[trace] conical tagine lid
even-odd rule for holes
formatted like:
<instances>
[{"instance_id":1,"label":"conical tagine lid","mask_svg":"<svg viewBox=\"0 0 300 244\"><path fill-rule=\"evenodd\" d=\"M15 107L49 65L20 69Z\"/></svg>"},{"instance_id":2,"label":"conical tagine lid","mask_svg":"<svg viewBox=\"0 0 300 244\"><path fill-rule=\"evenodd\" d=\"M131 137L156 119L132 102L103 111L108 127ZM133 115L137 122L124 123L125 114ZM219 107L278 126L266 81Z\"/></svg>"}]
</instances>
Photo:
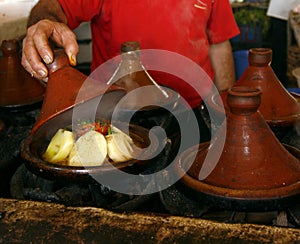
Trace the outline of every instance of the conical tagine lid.
<instances>
[{"instance_id":1,"label":"conical tagine lid","mask_svg":"<svg viewBox=\"0 0 300 244\"><path fill-rule=\"evenodd\" d=\"M300 169L299 150L288 147L289 150L279 142L258 110L261 100L261 93L258 89L249 87L234 87L228 91L227 100L229 109L226 113L227 117L226 135L224 147L217 162L209 161L204 165L203 163L206 158L208 151L213 146L208 143L199 144L199 147L192 148L184 152L179 158L179 165L183 171L190 155L196 154L196 158L191 167L183 177L182 182L197 191L205 194L212 195L227 199L281 199L289 196L293 196L300 193ZM217 140L222 133L216 135L213 140ZM225 129L221 127L219 133Z\"/></svg>"},{"instance_id":2,"label":"conical tagine lid","mask_svg":"<svg viewBox=\"0 0 300 244\"><path fill-rule=\"evenodd\" d=\"M45 90L45 85L40 82L31 76L21 65L21 61L19 55L19 46L18 41L14 39L15 40L4 40L2 43L1 48L3 55L0 61L0 107L11 108L17 108L25 106L34 104L42 101L44 96Z\"/></svg>"},{"instance_id":3,"label":"conical tagine lid","mask_svg":"<svg viewBox=\"0 0 300 244\"><path fill-rule=\"evenodd\" d=\"M249 66L248 67L240 78L236 83L235 86L246 86L258 88L262 91L261 106L260 104L259 110L262 114L267 122L272 125L277 125L294 123L294 121L300 119L300 101L286 90L277 77L274 72L270 65L272 61L272 50L268 48L254 48L249 50L249 54L248 58L249 62Z\"/></svg>"},{"instance_id":4,"label":"conical tagine lid","mask_svg":"<svg viewBox=\"0 0 300 244\"><path fill-rule=\"evenodd\" d=\"M150 75L144 66L141 60L140 55L141 54L140 43L136 41L131 41L122 43L121 48L121 60L119 65L115 72L107 83L111 84L115 84L115 85L123 88L129 95L120 107L124 110L156 110L158 106L167 105L173 105L177 101L179 97L178 93L166 87L159 85ZM141 89L146 87L146 89Z\"/></svg>"},{"instance_id":5,"label":"conical tagine lid","mask_svg":"<svg viewBox=\"0 0 300 244\"><path fill-rule=\"evenodd\" d=\"M70 66L69 63L68 58L64 51L59 49L54 51L54 60L51 64L47 65L49 74L47 84L46 92L40 114L32 130L32 134L42 125L46 123L49 120L72 108L77 104L82 104L91 99L113 91L118 92L116 96L117 100L125 94L124 90L113 85L109 86L101 81L91 79L76 69ZM114 103L113 98L110 103Z\"/></svg>"}]
</instances>

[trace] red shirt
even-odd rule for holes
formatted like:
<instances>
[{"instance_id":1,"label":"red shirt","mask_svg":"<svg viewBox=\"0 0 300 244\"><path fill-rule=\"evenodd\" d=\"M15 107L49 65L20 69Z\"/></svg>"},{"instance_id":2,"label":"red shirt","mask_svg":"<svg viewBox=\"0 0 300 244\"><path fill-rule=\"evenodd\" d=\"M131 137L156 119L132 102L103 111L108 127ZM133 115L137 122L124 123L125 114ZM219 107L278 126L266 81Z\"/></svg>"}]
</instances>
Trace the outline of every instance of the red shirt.
<instances>
[{"instance_id":1,"label":"red shirt","mask_svg":"<svg viewBox=\"0 0 300 244\"><path fill-rule=\"evenodd\" d=\"M237 35L239 31L232 13L231 5L228 0L58 0L60 3L68 19L68 26L72 29L76 28L82 22L87 21L91 21L91 27L93 42L93 50L92 71L105 61L120 54L121 43L127 41L139 41L141 45L141 49L155 49L166 50L178 53L187 57L200 65L213 81L214 76L209 57L209 45L219 43L229 39ZM176 90L194 107L200 103L201 99L197 93L184 85L177 79L162 79L158 76L153 78L160 84L166 85Z\"/></svg>"}]
</instances>

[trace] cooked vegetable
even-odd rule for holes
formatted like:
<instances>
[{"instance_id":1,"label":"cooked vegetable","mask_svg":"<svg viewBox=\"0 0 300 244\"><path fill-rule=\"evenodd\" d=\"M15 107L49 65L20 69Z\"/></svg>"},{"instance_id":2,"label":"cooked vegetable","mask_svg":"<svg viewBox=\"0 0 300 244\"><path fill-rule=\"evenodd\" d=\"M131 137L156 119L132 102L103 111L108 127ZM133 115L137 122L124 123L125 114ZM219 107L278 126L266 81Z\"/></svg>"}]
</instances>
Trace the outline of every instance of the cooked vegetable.
<instances>
[{"instance_id":1,"label":"cooked vegetable","mask_svg":"<svg viewBox=\"0 0 300 244\"><path fill-rule=\"evenodd\" d=\"M78 124L79 129L75 133L63 129L59 129L50 142L43 156L44 160L54 163L66 163L71 166L99 166L103 164L105 160L110 158L114 162L122 162L127 161L133 158L133 141L131 137L118 128L106 122L90 122L86 121Z\"/></svg>"},{"instance_id":2,"label":"cooked vegetable","mask_svg":"<svg viewBox=\"0 0 300 244\"><path fill-rule=\"evenodd\" d=\"M118 132L106 136L108 153L109 158L110 158L115 162L122 162L127 161L133 158L133 152L132 145L133 143L131 138L124 133L122 132Z\"/></svg>"},{"instance_id":3,"label":"cooked vegetable","mask_svg":"<svg viewBox=\"0 0 300 244\"><path fill-rule=\"evenodd\" d=\"M132 140L132 138L128 135L118 128L112 125L111 126L111 133L108 134L118 133L123 135L126 139L127 140L131 143L133 143Z\"/></svg>"},{"instance_id":4,"label":"cooked vegetable","mask_svg":"<svg viewBox=\"0 0 300 244\"><path fill-rule=\"evenodd\" d=\"M63 129L59 129L56 133L52 138L44 154L43 153L43 157L46 161L54 163L60 162L66 160L74 144L74 137L72 132Z\"/></svg>"},{"instance_id":5,"label":"cooked vegetable","mask_svg":"<svg viewBox=\"0 0 300 244\"><path fill-rule=\"evenodd\" d=\"M104 135L111 133L110 126L110 124L106 122L97 121L93 122L87 121L83 121L85 122L80 122L78 125L79 130L76 132L77 136L78 137L82 136L82 135L91 130L94 130Z\"/></svg>"},{"instance_id":6,"label":"cooked vegetable","mask_svg":"<svg viewBox=\"0 0 300 244\"><path fill-rule=\"evenodd\" d=\"M68 163L69 161L69 165L74 166L99 166L103 164L107 155L107 145L105 137L100 133L96 131L92 130L86 133L77 140L74 145L70 153Z\"/></svg>"}]
</instances>

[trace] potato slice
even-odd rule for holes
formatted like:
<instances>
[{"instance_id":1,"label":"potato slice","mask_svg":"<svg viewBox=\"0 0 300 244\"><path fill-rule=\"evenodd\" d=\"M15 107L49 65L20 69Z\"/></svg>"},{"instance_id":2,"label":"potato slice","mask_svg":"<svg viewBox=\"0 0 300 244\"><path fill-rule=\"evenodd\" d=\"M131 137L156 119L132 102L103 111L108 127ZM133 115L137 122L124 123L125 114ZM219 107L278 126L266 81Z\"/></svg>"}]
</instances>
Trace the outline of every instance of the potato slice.
<instances>
[{"instance_id":1,"label":"potato slice","mask_svg":"<svg viewBox=\"0 0 300 244\"><path fill-rule=\"evenodd\" d=\"M121 134L124 138L125 136L124 140L125 138L129 143L133 143L132 138L124 132L118 128L112 125L111 126L111 130L116 133Z\"/></svg>"},{"instance_id":2,"label":"potato slice","mask_svg":"<svg viewBox=\"0 0 300 244\"><path fill-rule=\"evenodd\" d=\"M49 162L56 163L66 160L74 144L74 137L72 132L60 128L52 138L44 154L43 155L43 159Z\"/></svg>"},{"instance_id":3,"label":"potato slice","mask_svg":"<svg viewBox=\"0 0 300 244\"><path fill-rule=\"evenodd\" d=\"M106 158L107 154L107 143L105 137L100 133L92 130L79 137L75 143L73 148L70 153L68 162L70 166L101 166L104 162Z\"/></svg>"},{"instance_id":4,"label":"potato slice","mask_svg":"<svg viewBox=\"0 0 300 244\"><path fill-rule=\"evenodd\" d=\"M106 136L108 153L109 158L113 160L115 162L122 162L127 161L133 158L132 139L129 137L124 133L114 133Z\"/></svg>"}]
</instances>

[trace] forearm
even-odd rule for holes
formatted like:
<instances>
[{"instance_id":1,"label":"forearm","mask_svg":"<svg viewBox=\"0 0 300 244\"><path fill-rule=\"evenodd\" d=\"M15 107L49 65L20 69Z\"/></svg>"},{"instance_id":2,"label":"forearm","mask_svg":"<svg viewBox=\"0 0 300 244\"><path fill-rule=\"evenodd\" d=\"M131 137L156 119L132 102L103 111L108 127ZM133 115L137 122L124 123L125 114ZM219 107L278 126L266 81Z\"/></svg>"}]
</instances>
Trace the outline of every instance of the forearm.
<instances>
[{"instance_id":1,"label":"forearm","mask_svg":"<svg viewBox=\"0 0 300 244\"><path fill-rule=\"evenodd\" d=\"M66 24L67 23L67 19L58 1L56 0L40 0L33 8L30 13L27 24L27 28L35 24L41 20L44 19L65 23Z\"/></svg>"},{"instance_id":2,"label":"forearm","mask_svg":"<svg viewBox=\"0 0 300 244\"><path fill-rule=\"evenodd\" d=\"M210 52L210 57L213 69L215 74L214 81L216 86L219 91L225 91L229 89L234 84L235 80L235 75L234 62L233 58L231 45L229 41L227 41L220 43L211 45Z\"/></svg>"}]
</instances>

